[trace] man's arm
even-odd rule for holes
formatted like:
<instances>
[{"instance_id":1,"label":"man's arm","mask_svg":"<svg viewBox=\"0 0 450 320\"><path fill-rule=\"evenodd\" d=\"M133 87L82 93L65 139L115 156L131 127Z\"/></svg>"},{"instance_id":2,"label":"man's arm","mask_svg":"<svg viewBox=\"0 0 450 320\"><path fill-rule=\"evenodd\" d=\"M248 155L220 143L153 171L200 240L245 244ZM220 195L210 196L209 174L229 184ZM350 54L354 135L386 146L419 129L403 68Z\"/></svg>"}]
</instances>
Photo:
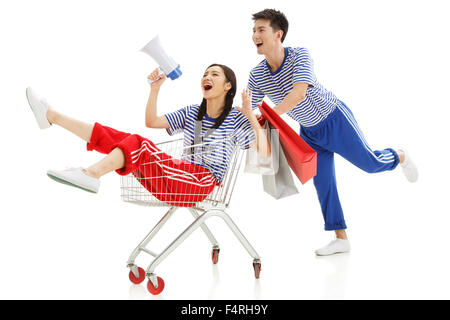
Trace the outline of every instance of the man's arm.
<instances>
[{"instance_id":1,"label":"man's arm","mask_svg":"<svg viewBox=\"0 0 450 320\"><path fill-rule=\"evenodd\" d=\"M275 107L272 109L275 111L280 115L285 113L289 111L299 104L305 97L306 95L306 91L308 88L309 84L305 82L301 82L297 83L294 83L292 91Z\"/></svg>"}]
</instances>

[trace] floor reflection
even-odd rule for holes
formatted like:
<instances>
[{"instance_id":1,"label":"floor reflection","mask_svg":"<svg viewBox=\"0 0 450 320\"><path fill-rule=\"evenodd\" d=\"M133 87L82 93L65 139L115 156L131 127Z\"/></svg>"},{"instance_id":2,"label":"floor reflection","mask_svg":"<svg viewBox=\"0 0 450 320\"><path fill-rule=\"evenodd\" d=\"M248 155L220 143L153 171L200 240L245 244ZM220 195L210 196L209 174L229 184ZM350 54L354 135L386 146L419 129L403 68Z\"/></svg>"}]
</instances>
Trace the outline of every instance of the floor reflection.
<instances>
[{"instance_id":1,"label":"floor reflection","mask_svg":"<svg viewBox=\"0 0 450 320\"><path fill-rule=\"evenodd\" d=\"M129 291L129 295L130 299L136 300L145 299L149 293L147 292L145 287L142 285L138 285L134 284L130 286Z\"/></svg>"},{"instance_id":2,"label":"floor reflection","mask_svg":"<svg viewBox=\"0 0 450 320\"><path fill-rule=\"evenodd\" d=\"M138 285L134 284L130 286L129 291L129 295L130 299L135 300L143 300L147 299L156 300L165 300L163 296L164 292L163 292L159 295L153 295L146 289L147 281L146 281L141 284Z\"/></svg>"},{"instance_id":3,"label":"floor reflection","mask_svg":"<svg viewBox=\"0 0 450 320\"><path fill-rule=\"evenodd\" d=\"M316 256L317 260L332 266L333 270L330 274L324 277L324 290L323 294L325 299L341 299L345 298L347 283L347 274L349 263L350 257L350 253L342 253L328 256Z\"/></svg>"},{"instance_id":4,"label":"floor reflection","mask_svg":"<svg viewBox=\"0 0 450 320\"><path fill-rule=\"evenodd\" d=\"M211 286L208 293L208 297L209 299L213 299L217 288L220 282L220 274L219 267L217 264L213 264L212 267L212 281Z\"/></svg>"},{"instance_id":5,"label":"floor reflection","mask_svg":"<svg viewBox=\"0 0 450 320\"><path fill-rule=\"evenodd\" d=\"M260 300L261 298L261 284L260 279L255 279L254 288L254 297L256 300Z\"/></svg>"}]
</instances>

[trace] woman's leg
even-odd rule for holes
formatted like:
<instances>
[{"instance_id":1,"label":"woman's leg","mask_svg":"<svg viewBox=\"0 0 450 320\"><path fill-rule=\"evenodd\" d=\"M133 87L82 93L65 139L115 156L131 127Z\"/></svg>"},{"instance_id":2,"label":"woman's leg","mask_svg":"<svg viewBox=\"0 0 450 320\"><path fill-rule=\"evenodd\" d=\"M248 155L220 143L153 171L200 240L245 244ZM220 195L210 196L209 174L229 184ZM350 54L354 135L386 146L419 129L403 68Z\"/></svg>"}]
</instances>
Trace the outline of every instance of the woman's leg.
<instances>
[{"instance_id":1,"label":"woman's leg","mask_svg":"<svg viewBox=\"0 0 450 320\"><path fill-rule=\"evenodd\" d=\"M73 133L85 141L89 143L91 139L94 125L75 119L49 108L47 112L47 118L50 123L58 125L67 130ZM105 158L83 170L87 175L98 179L102 176L112 171L123 168L125 164L125 157L123 151L119 148L114 148ZM128 134L120 132L122 137L128 136Z\"/></svg>"},{"instance_id":2,"label":"woman's leg","mask_svg":"<svg viewBox=\"0 0 450 320\"><path fill-rule=\"evenodd\" d=\"M97 193L100 185L100 177L112 171L124 170L126 159L125 152L118 147L111 144L115 142L107 132L102 132L102 128L106 128L96 123L94 127L92 139L96 140L95 141L93 146L88 140L88 150L95 150L107 154L103 159L87 168L74 168L63 170L49 170L47 173L48 176L56 181L86 190L92 192ZM68 123L70 127L75 127L74 131L81 135L86 134L82 131L88 127L83 128L84 124L80 122L80 126L77 126L77 120L70 119L64 120L66 124ZM113 129L115 133L125 136L129 134L119 132Z\"/></svg>"},{"instance_id":3,"label":"woman's leg","mask_svg":"<svg viewBox=\"0 0 450 320\"><path fill-rule=\"evenodd\" d=\"M58 112L51 108L47 101L36 93L32 88L28 87L26 90L26 94L27 100L41 130L42 129L50 128L51 124L56 124L64 128L73 133L89 143L94 125L85 123L81 121L71 118Z\"/></svg>"},{"instance_id":4,"label":"woman's leg","mask_svg":"<svg viewBox=\"0 0 450 320\"><path fill-rule=\"evenodd\" d=\"M102 176L112 171L120 169L125 166L125 157L123 151L119 148L114 148L108 155L98 162L83 170L87 175L98 179Z\"/></svg>"},{"instance_id":5,"label":"woman's leg","mask_svg":"<svg viewBox=\"0 0 450 320\"><path fill-rule=\"evenodd\" d=\"M47 112L47 119L51 124L55 124L73 133L85 141L90 142L91 137L94 126L94 124L90 124L74 119L63 114L58 112L51 108L49 108Z\"/></svg>"},{"instance_id":6,"label":"woman's leg","mask_svg":"<svg viewBox=\"0 0 450 320\"><path fill-rule=\"evenodd\" d=\"M100 182L99 178L108 173L114 170L117 170L123 168L125 164L125 156L121 149L115 147L106 157L86 169L80 168L72 168L64 170L49 170L47 173L48 176L58 182L80 188L81 189L95 193L99 191Z\"/></svg>"}]
</instances>

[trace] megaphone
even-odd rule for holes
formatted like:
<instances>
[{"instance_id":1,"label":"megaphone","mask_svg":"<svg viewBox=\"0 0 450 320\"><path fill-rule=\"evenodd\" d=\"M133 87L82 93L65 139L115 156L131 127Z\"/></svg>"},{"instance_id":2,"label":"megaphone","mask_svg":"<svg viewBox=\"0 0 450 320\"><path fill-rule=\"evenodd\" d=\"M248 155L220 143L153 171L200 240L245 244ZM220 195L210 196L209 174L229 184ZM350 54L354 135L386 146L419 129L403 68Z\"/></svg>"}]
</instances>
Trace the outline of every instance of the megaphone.
<instances>
[{"instance_id":1,"label":"megaphone","mask_svg":"<svg viewBox=\"0 0 450 320\"><path fill-rule=\"evenodd\" d=\"M140 50L151 56L158 64L161 71L169 78L173 80L179 78L182 74L180 69L180 65L175 62L171 57L169 57L163 48L160 43L159 35L157 35L147 44ZM151 79L147 80L151 83Z\"/></svg>"}]
</instances>

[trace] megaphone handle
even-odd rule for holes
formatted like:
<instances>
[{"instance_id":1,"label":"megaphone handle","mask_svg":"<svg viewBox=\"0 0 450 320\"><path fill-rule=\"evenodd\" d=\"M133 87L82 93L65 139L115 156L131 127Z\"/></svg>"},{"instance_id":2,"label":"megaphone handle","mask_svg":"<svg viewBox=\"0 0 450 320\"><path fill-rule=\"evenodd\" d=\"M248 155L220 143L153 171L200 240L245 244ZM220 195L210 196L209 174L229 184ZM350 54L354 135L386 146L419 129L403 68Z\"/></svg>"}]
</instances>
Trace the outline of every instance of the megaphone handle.
<instances>
[{"instance_id":1,"label":"megaphone handle","mask_svg":"<svg viewBox=\"0 0 450 320\"><path fill-rule=\"evenodd\" d=\"M161 79L161 75L164 74L161 70L162 69L158 69L159 73L158 78L157 76L156 80L147 79L149 84L150 84Z\"/></svg>"},{"instance_id":2,"label":"megaphone handle","mask_svg":"<svg viewBox=\"0 0 450 320\"><path fill-rule=\"evenodd\" d=\"M147 79L149 84L151 84L156 81L162 78L160 77L159 77L155 80Z\"/></svg>"}]
</instances>

